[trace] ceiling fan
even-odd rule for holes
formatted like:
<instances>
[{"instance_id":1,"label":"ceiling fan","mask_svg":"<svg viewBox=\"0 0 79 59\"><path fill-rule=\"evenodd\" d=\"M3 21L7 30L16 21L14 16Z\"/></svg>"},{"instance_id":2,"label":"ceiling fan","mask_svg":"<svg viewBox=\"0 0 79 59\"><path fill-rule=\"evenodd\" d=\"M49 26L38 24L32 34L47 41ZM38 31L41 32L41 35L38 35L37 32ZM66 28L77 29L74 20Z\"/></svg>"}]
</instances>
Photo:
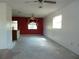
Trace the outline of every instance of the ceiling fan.
<instances>
[{"instance_id":1,"label":"ceiling fan","mask_svg":"<svg viewBox=\"0 0 79 59\"><path fill-rule=\"evenodd\" d=\"M33 2L37 3L36 2L40 3L40 4L39 8L42 8L42 4L44 3L55 4L56 4L56 1L52 1L46 0L39 0L35 1L26 1L26 3Z\"/></svg>"}]
</instances>

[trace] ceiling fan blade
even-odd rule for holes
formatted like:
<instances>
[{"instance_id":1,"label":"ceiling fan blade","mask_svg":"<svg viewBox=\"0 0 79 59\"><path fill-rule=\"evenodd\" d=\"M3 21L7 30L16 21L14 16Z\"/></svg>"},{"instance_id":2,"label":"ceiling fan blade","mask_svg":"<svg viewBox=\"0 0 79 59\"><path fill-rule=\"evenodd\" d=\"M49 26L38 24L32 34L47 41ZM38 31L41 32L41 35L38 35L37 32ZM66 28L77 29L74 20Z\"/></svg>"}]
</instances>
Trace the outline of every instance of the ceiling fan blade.
<instances>
[{"instance_id":1,"label":"ceiling fan blade","mask_svg":"<svg viewBox=\"0 0 79 59\"><path fill-rule=\"evenodd\" d=\"M56 1L44 1L45 3L49 3L56 4Z\"/></svg>"},{"instance_id":2,"label":"ceiling fan blade","mask_svg":"<svg viewBox=\"0 0 79 59\"><path fill-rule=\"evenodd\" d=\"M25 3L32 3L37 2L39 1L25 1Z\"/></svg>"},{"instance_id":3,"label":"ceiling fan blade","mask_svg":"<svg viewBox=\"0 0 79 59\"><path fill-rule=\"evenodd\" d=\"M37 2L39 1L35 1L33 2Z\"/></svg>"}]
</instances>

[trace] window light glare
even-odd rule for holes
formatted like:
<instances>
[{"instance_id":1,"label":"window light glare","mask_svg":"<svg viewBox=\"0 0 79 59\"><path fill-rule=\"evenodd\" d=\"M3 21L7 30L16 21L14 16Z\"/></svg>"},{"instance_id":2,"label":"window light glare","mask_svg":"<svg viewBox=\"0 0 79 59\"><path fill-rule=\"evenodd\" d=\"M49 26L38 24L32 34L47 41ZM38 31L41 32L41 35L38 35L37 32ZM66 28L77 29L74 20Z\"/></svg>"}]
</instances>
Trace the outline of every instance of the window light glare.
<instances>
[{"instance_id":1,"label":"window light glare","mask_svg":"<svg viewBox=\"0 0 79 59\"><path fill-rule=\"evenodd\" d=\"M16 21L12 21L13 23L12 24L13 30L18 30L18 22Z\"/></svg>"},{"instance_id":2,"label":"window light glare","mask_svg":"<svg viewBox=\"0 0 79 59\"><path fill-rule=\"evenodd\" d=\"M32 22L28 24L28 29L37 29L37 24L34 22Z\"/></svg>"},{"instance_id":3,"label":"window light glare","mask_svg":"<svg viewBox=\"0 0 79 59\"><path fill-rule=\"evenodd\" d=\"M55 16L53 19L53 28L56 29L61 29L62 27L62 15L57 15L59 16Z\"/></svg>"}]
</instances>

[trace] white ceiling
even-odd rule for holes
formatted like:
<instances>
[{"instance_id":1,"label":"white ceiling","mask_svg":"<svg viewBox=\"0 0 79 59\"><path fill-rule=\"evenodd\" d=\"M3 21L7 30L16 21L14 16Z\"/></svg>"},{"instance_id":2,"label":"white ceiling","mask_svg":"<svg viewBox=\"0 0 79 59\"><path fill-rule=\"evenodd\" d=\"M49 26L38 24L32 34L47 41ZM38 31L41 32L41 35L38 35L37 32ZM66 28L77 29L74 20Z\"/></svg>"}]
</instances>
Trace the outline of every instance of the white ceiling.
<instances>
[{"instance_id":1,"label":"white ceiling","mask_svg":"<svg viewBox=\"0 0 79 59\"><path fill-rule=\"evenodd\" d=\"M43 7L44 8L39 8L39 5L41 4L33 2L31 3L24 3L27 1L37 1L35 0L0 0L0 2L6 2L7 3L12 7L13 11L13 15L16 16L31 16L33 14L38 17L43 17L49 14L50 13L51 13L57 10L58 9L63 7L67 5L73 1L75 0L50 0L52 1L56 1L58 3L54 4L45 4L44 2Z\"/></svg>"}]
</instances>

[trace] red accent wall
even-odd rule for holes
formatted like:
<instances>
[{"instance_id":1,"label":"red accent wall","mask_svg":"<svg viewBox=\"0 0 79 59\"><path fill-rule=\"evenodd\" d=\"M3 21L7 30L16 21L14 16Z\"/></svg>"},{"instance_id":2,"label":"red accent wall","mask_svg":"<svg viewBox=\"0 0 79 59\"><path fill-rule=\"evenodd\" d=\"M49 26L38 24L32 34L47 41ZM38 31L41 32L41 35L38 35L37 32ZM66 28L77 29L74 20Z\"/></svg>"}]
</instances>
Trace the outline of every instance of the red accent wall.
<instances>
[{"instance_id":1,"label":"red accent wall","mask_svg":"<svg viewBox=\"0 0 79 59\"><path fill-rule=\"evenodd\" d=\"M39 34L43 35L43 18L36 18L35 21L38 25L37 30L28 30L28 24L30 21L29 22L29 17L12 17L13 20L17 20L18 22L18 29L20 30L20 34L24 34L22 35L27 34Z\"/></svg>"}]
</instances>

